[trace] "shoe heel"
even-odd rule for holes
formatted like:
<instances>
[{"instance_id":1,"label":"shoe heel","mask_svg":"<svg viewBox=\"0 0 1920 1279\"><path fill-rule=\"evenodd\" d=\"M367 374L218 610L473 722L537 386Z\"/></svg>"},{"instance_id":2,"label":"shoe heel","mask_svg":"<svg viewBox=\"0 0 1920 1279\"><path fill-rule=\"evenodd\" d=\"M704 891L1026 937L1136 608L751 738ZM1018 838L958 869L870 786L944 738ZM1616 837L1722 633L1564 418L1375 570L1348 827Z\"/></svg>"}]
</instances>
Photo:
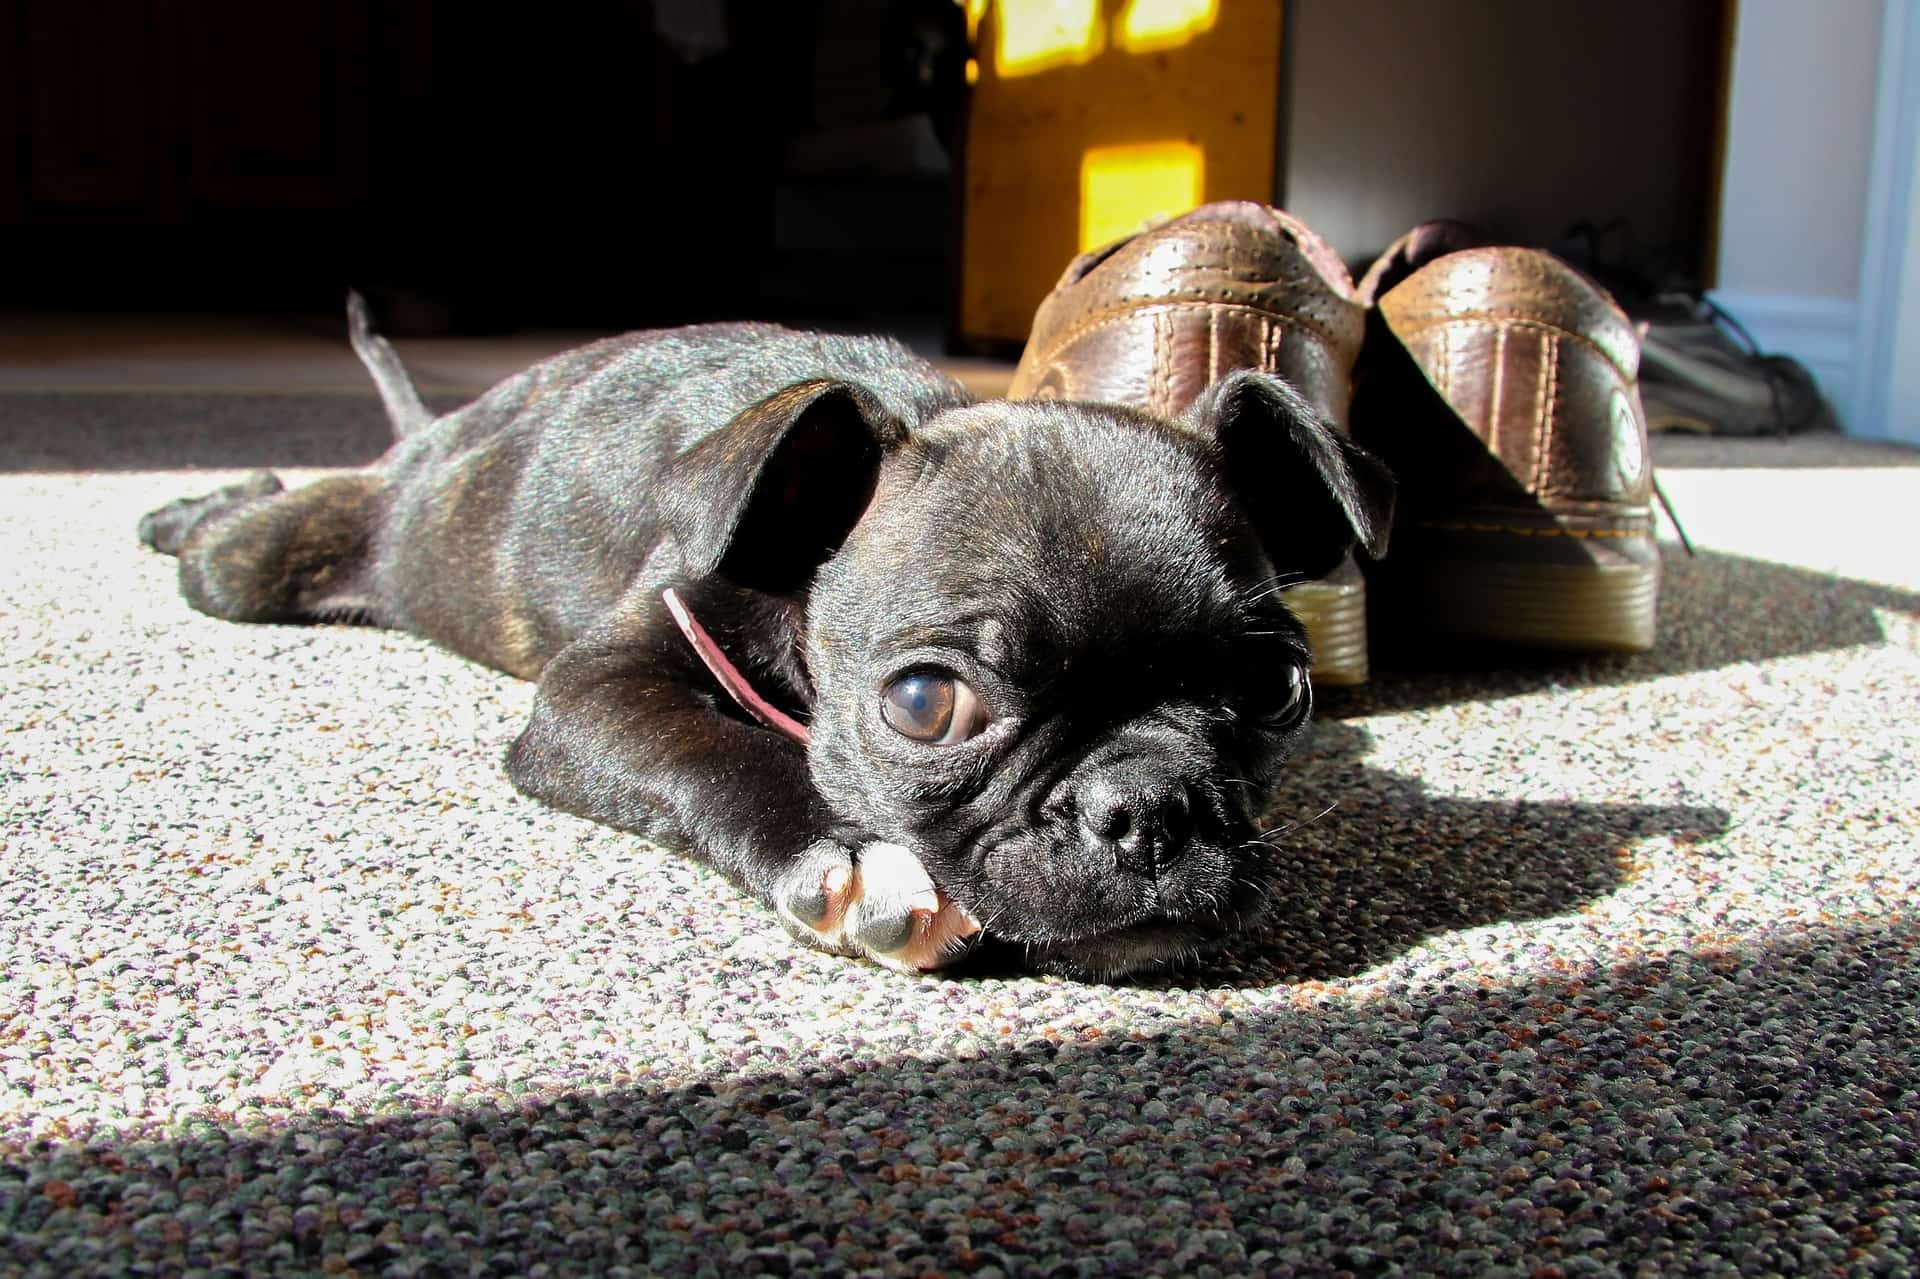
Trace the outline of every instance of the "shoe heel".
<instances>
[{"instance_id":1,"label":"shoe heel","mask_svg":"<svg viewBox=\"0 0 1920 1279\"><path fill-rule=\"evenodd\" d=\"M1313 658L1311 676L1316 683L1331 686L1350 686L1364 684L1368 678L1367 614L1365 584L1356 571L1351 580L1325 579L1303 583L1288 590L1284 597L1289 608L1306 629Z\"/></svg>"},{"instance_id":2,"label":"shoe heel","mask_svg":"<svg viewBox=\"0 0 1920 1279\"><path fill-rule=\"evenodd\" d=\"M1409 622L1440 634L1535 648L1590 652L1644 652L1654 647L1660 574L1658 563L1624 562L1572 565L1566 564L1430 561L1419 566Z\"/></svg>"}]
</instances>

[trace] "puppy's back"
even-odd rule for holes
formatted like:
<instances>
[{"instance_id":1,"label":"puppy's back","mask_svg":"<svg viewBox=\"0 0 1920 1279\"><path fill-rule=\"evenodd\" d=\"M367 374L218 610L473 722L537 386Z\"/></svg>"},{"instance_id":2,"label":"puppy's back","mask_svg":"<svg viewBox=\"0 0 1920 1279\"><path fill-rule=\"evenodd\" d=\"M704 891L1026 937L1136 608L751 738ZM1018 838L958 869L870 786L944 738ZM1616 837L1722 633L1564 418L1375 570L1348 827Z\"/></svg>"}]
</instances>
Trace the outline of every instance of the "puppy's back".
<instances>
[{"instance_id":1,"label":"puppy's back","mask_svg":"<svg viewBox=\"0 0 1920 1279\"><path fill-rule=\"evenodd\" d=\"M390 504L377 549L377 588L388 617L461 653L526 676L608 609L659 544L664 531L654 495L655 479L668 462L761 400L799 382L827 379L858 384L910 426L969 399L962 387L892 339L799 332L764 323L720 323L622 334L556 355L495 386L476 400L401 440L382 462Z\"/></svg>"}]
</instances>

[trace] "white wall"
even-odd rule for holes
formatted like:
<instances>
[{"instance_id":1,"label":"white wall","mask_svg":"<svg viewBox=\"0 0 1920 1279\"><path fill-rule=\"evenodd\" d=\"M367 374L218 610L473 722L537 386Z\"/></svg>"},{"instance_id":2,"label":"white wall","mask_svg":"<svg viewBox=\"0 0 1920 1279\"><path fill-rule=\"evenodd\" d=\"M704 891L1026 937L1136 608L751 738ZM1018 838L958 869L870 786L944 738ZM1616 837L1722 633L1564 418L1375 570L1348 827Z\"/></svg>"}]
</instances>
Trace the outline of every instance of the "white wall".
<instances>
[{"instance_id":1,"label":"white wall","mask_svg":"<svg viewBox=\"0 0 1920 1279\"><path fill-rule=\"evenodd\" d=\"M1580 4L1516 0L1292 0L1285 37L1292 81L1286 110L1282 194L1288 207L1360 267L1410 227L1437 216L1463 219L1508 242L1547 244L1582 219L1601 224L1622 219L1635 246L1700 245L1710 219L1713 118L1718 104L1712 81L1722 35L1716 6L1673 0L1619 0Z\"/></svg>"},{"instance_id":2,"label":"white wall","mask_svg":"<svg viewBox=\"0 0 1920 1279\"><path fill-rule=\"evenodd\" d=\"M1884 0L1872 157L1869 170L1855 357L1854 411L1848 427L1858 433L1920 446L1920 189L1920 61L1920 9L1909 0Z\"/></svg>"},{"instance_id":3,"label":"white wall","mask_svg":"<svg viewBox=\"0 0 1920 1279\"><path fill-rule=\"evenodd\" d=\"M1762 346L1795 356L1813 370L1846 422L1855 404L1857 309L1882 29L1883 0L1739 0L1734 38L1720 217L1716 299L1747 326Z\"/></svg>"},{"instance_id":4,"label":"white wall","mask_svg":"<svg viewBox=\"0 0 1920 1279\"><path fill-rule=\"evenodd\" d=\"M1880 0L1740 0L1736 24L1723 181L1718 279L1722 290L1852 300L1858 283L1881 19Z\"/></svg>"}]
</instances>

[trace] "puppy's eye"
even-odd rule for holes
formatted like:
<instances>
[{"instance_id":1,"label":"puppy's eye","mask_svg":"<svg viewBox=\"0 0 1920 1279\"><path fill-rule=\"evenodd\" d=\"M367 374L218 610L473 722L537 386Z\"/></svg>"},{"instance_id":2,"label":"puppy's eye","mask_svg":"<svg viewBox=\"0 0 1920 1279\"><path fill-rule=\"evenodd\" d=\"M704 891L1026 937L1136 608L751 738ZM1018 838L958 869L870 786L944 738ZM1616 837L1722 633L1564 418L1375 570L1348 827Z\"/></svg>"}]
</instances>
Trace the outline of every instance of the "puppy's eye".
<instances>
[{"instance_id":1,"label":"puppy's eye","mask_svg":"<svg viewBox=\"0 0 1920 1279\"><path fill-rule=\"evenodd\" d=\"M911 740L934 745L952 745L975 736L985 725L985 716L978 698L966 683L947 673L933 670L913 672L894 681L882 693L881 716L892 729Z\"/></svg>"},{"instance_id":2,"label":"puppy's eye","mask_svg":"<svg viewBox=\"0 0 1920 1279\"><path fill-rule=\"evenodd\" d=\"M1281 676L1281 686L1277 691L1273 719L1287 727L1298 724L1310 712L1313 700L1310 679L1306 668L1290 663L1284 667Z\"/></svg>"}]
</instances>

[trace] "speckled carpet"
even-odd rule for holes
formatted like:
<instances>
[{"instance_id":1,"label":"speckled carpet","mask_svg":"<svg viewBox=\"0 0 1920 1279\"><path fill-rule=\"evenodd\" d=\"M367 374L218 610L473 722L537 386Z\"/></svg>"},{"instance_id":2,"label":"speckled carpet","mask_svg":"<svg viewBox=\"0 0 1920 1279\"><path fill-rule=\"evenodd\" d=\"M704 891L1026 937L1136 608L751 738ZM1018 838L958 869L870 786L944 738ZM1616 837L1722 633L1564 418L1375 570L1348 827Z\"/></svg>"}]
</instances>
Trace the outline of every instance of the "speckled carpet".
<instances>
[{"instance_id":1,"label":"speckled carpet","mask_svg":"<svg viewBox=\"0 0 1920 1279\"><path fill-rule=\"evenodd\" d=\"M1907 1274L1920 1260L1920 456L1843 441L1659 442L1666 483L1703 552L1669 556L1661 646L1642 659L1384 671L1368 690L1324 695L1324 714L1275 804L1295 826L1286 907L1268 931L1179 980L1110 987L1018 978L916 979L796 949L760 910L693 865L516 796L497 766L532 689L389 632L226 626L186 610L167 561L135 545L137 515L249 467L316 468L371 457L383 435L370 397L23 395L0 403L0 1272L39 1275L1255 1274Z\"/></svg>"}]
</instances>

